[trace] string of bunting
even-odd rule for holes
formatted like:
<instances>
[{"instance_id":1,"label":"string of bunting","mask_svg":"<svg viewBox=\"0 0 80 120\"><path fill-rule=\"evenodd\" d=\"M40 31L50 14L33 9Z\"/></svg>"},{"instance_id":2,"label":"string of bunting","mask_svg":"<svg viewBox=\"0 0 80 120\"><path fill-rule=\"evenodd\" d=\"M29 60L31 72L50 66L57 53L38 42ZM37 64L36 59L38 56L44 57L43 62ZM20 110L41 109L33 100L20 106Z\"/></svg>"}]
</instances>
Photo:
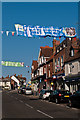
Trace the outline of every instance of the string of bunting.
<instances>
[{"instance_id":1,"label":"string of bunting","mask_svg":"<svg viewBox=\"0 0 80 120\"><path fill-rule=\"evenodd\" d=\"M8 36L11 34L13 36L16 34L18 36L16 32L14 31L0 31L1 34L7 33L5 34ZM60 37L53 37L54 39L58 38L61 39L61 35ZM47 37L51 38L51 36L46 36L42 38L47 38ZM34 36L34 38L35 38L35 37ZM39 38L40 40L40 37Z\"/></svg>"},{"instance_id":2,"label":"string of bunting","mask_svg":"<svg viewBox=\"0 0 80 120\"><path fill-rule=\"evenodd\" d=\"M6 34L8 37L9 33L11 33L13 37L16 32L14 31L1 31L0 30L1 34L7 33ZM16 33L16 35L17 35L17 34Z\"/></svg>"}]
</instances>

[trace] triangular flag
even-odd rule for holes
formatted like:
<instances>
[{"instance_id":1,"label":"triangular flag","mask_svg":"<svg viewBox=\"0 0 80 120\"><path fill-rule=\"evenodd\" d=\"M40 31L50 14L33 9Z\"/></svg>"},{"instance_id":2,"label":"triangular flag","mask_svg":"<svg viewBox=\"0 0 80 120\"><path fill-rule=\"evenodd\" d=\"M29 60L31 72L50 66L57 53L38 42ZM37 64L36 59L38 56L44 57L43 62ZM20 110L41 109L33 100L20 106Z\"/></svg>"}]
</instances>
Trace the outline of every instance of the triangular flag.
<instances>
[{"instance_id":1,"label":"triangular flag","mask_svg":"<svg viewBox=\"0 0 80 120\"><path fill-rule=\"evenodd\" d=\"M0 32L3 34L3 31Z\"/></svg>"},{"instance_id":2,"label":"triangular flag","mask_svg":"<svg viewBox=\"0 0 80 120\"><path fill-rule=\"evenodd\" d=\"M30 66L25 66L28 67Z\"/></svg>"},{"instance_id":3,"label":"triangular flag","mask_svg":"<svg viewBox=\"0 0 80 120\"><path fill-rule=\"evenodd\" d=\"M14 32L12 32L12 36L14 36Z\"/></svg>"},{"instance_id":4,"label":"triangular flag","mask_svg":"<svg viewBox=\"0 0 80 120\"><path fill-rule=\"evenodd\" d=\"M74 37L74 40L76 40L76 37Z\"/></svg>"},{"instance_id":5,"label":"triangular flag","mask_svg":"<svg viewBox=\"0 0 80 120\"><path fill-rule=\"evenodd\" d=\"M58 38L61 39L61 37Z\"/></svg>"},{"instance_id":6,"label":"triangular flag","mask_svg":"<svg viewBox=\"0 0 80 120\"><path fill-rule=\"evenodd\" d=\"M9 32L10 31L6 31L7 36L8 36Z\"/></svg>"}]
</instances>

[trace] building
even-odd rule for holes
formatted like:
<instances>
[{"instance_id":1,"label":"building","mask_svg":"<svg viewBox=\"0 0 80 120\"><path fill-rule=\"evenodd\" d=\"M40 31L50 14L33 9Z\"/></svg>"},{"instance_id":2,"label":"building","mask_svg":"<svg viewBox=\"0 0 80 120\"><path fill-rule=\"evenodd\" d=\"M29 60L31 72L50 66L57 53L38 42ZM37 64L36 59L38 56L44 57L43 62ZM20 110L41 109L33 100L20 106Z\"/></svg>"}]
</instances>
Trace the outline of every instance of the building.
<instances>
[{"instance_id":1,"label":"building","mask_svg":"<svg viewBox=\"0 0 80 120\"><path fill-rule=\"evenodd\" d=\"M41 90L43 87L46 88L46 84L47 72L47 67L46 63L47 61L53 53L53 47L46 46L44 47L40 47L40 49L37 63L37 67L35 70L34 66L33 69L34 69L31 74L33 74L33 78L32 76L31 81L36 81L38 84L38 86ZM33 64L31 65L33 66ZM34 71L34 75L33 73Z\"/></svg>"},{"instance_id":2,"label":"building","mask_svg":"<svg viewBox=\"0 0 80 120\"><path fill-rule=\"evenodd\" d=\"M72 45L68 48L67 52L67 56L65 60L65 89L67 89L71 92L73 93L74 92L78 90L80 90L80 40L78 39L77 38L75 42L72 41L74 40L71 41Z\"/></svg>"},{"instance_id":3,"label":"building","mask_svg":"<svg viewBox=\"0 0 80 120\"><path fill-rule=\"evenodd\" d=\"M11 86L11 89L14 89L18 87L18 86L22 86L20 87L25 86L26 86L26 78L25 77L21 77L23 76L21 75L16 76L16 74L10 77Z\"/></svg>"},{"instance_id":4,"label":"building","mask_svg":"<svg viewBox=\"0 0 80 120\"><path fill-rule=\"evenodd\" d=\"M10 79L9 74L8 76L4 78L5 77L0 78L0 88L5 89L11 89Z\"/></svg>"}]
</instances>

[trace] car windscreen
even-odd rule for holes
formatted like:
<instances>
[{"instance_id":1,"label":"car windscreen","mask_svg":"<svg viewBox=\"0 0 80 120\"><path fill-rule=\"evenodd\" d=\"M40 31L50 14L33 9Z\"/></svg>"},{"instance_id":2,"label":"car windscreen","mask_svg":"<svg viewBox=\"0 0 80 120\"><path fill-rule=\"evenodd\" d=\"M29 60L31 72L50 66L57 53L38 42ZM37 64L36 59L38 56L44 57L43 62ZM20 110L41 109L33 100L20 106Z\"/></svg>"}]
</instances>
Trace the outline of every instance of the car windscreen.
<instances>
[{"instance_id":1,"label":"car windscreen","mask_svg":"<svg viewBox=\"0 0 80 120\"><path fill-rule=\"evenodd\" d=\"M64 94L70 94L70 92L68 91L62 91L59 93Z\"/></svg>"},{"instance_id":2,"label":"car windscreen","mask_svg":"<svg viewBox=\"0 0 80 120\"><path fill-rule=\"evenodd\" d=\"M45 93L50 93L51 91L50 90L46 90Z\"/></svg>"},{"instance_id":3,"label":"car windscreen","mask_svg":"<svg viewBox=\"0 0 80 120\"><path fill-rule=\"evenodd\" d=\"M26 88L26 90L33 90L30 88Z\"/></svg>"}]
</instances>

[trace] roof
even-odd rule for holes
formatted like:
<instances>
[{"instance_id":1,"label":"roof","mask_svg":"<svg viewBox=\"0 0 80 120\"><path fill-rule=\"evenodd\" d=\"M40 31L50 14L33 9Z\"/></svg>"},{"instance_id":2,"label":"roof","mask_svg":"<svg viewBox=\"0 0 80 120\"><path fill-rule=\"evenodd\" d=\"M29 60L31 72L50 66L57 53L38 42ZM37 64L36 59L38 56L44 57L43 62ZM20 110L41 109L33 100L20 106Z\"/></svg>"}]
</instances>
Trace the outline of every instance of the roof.
<instances>
[{"instance_id":1,"label":"roof","mask_svg":"<svg viewBox=\"0 0 80 120\"><path fill-rule=\"evenodd\" d=\"M32 61L32 66L34 66L34 69L32 69L32 73L35 71L38 66L38 62L35 60Z\"/></svg>"},{"instance_id":2,"label":"roof","mask_svg":"<svg viewBox=\"0 0 80 120\"><path fill-rule=\"evenodd\" d=\"M46 46L44 47L40 47L41 51L40 52L40 56L49 57L53 54L53 47Z\"/></svg>"},{"instance_id":3,"label":"roof","mask_svg":"<svg viewBox=\"0 0 80 120\"><path fill-rule=\"evenodd\" d=\"M65 60L65 63L75 60L80 58L80 52L77 52L74 56L70 57L69 58Z\"/></svg>"}]
</instances>

